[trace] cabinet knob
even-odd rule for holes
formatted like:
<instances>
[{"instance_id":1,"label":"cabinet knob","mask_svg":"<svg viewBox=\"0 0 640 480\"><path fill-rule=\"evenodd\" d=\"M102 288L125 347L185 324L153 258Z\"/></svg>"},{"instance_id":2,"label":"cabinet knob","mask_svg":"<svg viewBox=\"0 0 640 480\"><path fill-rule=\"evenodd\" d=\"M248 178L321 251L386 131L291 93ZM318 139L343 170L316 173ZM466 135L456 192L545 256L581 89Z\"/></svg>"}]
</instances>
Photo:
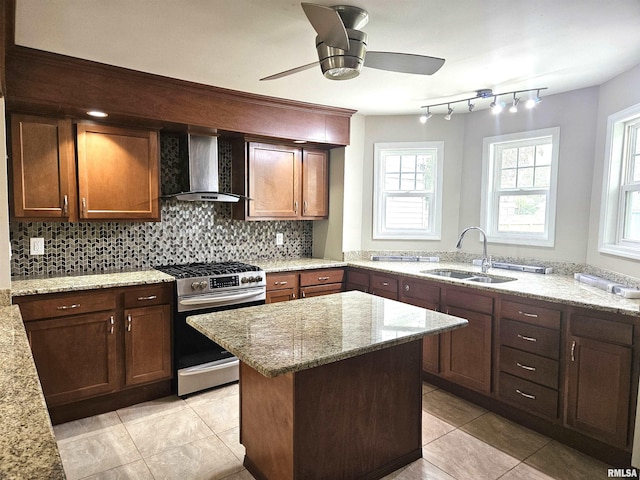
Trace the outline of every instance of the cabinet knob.
<instances>
[{"instance_id":1,"label":"cabinet knob","mask_svg":"<svg viewBox=\"0 0 640 480\"><path fill-rule=\"evenodd\" d=\"M406 285L405 283L404 290L408 292L409 290L410 292L410 287L407 283Z\"/></svg>"}]
</instances>

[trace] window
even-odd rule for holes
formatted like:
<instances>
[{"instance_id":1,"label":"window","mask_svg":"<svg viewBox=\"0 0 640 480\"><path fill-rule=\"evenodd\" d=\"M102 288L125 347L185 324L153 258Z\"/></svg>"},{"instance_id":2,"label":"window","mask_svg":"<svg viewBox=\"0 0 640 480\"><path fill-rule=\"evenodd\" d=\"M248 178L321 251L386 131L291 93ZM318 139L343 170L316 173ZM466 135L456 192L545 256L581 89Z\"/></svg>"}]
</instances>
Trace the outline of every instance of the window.
<instances>
[{"instance_id":1,"label":"window","mask_svg":"<svg viewBox=\"0 0 640 480\"><path fill-rule=\"evenodd\" d=\"M484 138L483 150L482 217L488 240L492 242L542 246L554 246L555 214L558 154L559 128L548 129Z\"/></svg>"},{"instance_id":2,"label":"window","mask_svg":"<svg viewBox=\"0 0 640 480\"><path fill-rule=\"evenodd\" d=\"M373 239L440 239L441 223L441 200L443 157L444 142L413 142L411 143L375 143L374 148L375 161Z\"/></svg>"},{"instance_id":3,"label":"window","mask_svg":"<svg viewBox=\"0 0 640 480\"><path fill-rule=\"evenodd\" d=\"M608 118L606 157L605 165L600 230L599 250L604 253L608 253L636 259L640 259L640 103L623 111L612 115Z\"/></svg>"}]
</instances>

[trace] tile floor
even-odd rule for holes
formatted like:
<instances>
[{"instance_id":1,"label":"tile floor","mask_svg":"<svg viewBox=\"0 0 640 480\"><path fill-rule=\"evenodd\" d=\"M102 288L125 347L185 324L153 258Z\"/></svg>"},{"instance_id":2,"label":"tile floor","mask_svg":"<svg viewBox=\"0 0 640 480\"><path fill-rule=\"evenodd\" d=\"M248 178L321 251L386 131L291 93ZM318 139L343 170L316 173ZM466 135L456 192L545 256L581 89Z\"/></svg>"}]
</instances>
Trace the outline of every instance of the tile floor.
<instances>
[{"instance_id":1,"label":"tile floor","mask_svg":"<svg viewBox=\"0 0 640 480\"><path fill-rule=\"evenodd\" d=\"M54 426L60 452L68 479L196 480L200 479L253 480L252 476L242 466L244 450L239 442L238 385L233 384L184 399L168 397L97 416ZM504 480L607 479L606 465L557 442L522 427L435 387L423 384L423 458L387 476L384 480L464 480L499 479Z\"/></svg>"}]
</instances>

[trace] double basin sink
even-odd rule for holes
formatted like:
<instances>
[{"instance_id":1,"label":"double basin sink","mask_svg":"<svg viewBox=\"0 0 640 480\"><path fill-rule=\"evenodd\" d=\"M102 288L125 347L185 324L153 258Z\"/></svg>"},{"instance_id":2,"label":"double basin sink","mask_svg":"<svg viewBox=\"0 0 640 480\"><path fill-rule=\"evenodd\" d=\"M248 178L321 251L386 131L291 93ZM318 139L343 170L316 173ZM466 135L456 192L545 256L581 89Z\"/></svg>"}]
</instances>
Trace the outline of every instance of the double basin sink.
<instances>
[{"instance_id":1,"label":"double basin sink","mask_svg":"<svg viewBox=\"0 0 640 480\"><path fill-rule=\"evenodd\" d=\"M505 277L466 271L445 269L437 269L435 270L424 270L420 272L426 275L431 275L433 276L450 278L479 283L503 283L516 280L515 278L509 277Z\"/></svg>"}]
</instances>

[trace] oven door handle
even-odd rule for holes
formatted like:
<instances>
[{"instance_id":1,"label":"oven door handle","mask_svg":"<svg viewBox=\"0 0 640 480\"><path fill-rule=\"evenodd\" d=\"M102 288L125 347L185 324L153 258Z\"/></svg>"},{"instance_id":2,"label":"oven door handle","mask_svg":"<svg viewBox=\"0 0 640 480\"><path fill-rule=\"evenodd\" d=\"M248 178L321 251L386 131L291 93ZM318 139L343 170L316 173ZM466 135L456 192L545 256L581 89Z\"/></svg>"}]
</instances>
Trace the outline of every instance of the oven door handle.
<instances>
[{"instance_id":1,"label":"oven door handle","mask_svg":"<svg viewBox=\"0 0 640 480\"><path fill-rule=\"evenodd\" d=\"M266 291L263 287L246 292L229 294L225 295L201 295L193 297L179 299L179 304L185 306L199 306L214 305L217 303L222 303L231 300L243 300L262 295Z\"/></svg>"}]
</instances>

